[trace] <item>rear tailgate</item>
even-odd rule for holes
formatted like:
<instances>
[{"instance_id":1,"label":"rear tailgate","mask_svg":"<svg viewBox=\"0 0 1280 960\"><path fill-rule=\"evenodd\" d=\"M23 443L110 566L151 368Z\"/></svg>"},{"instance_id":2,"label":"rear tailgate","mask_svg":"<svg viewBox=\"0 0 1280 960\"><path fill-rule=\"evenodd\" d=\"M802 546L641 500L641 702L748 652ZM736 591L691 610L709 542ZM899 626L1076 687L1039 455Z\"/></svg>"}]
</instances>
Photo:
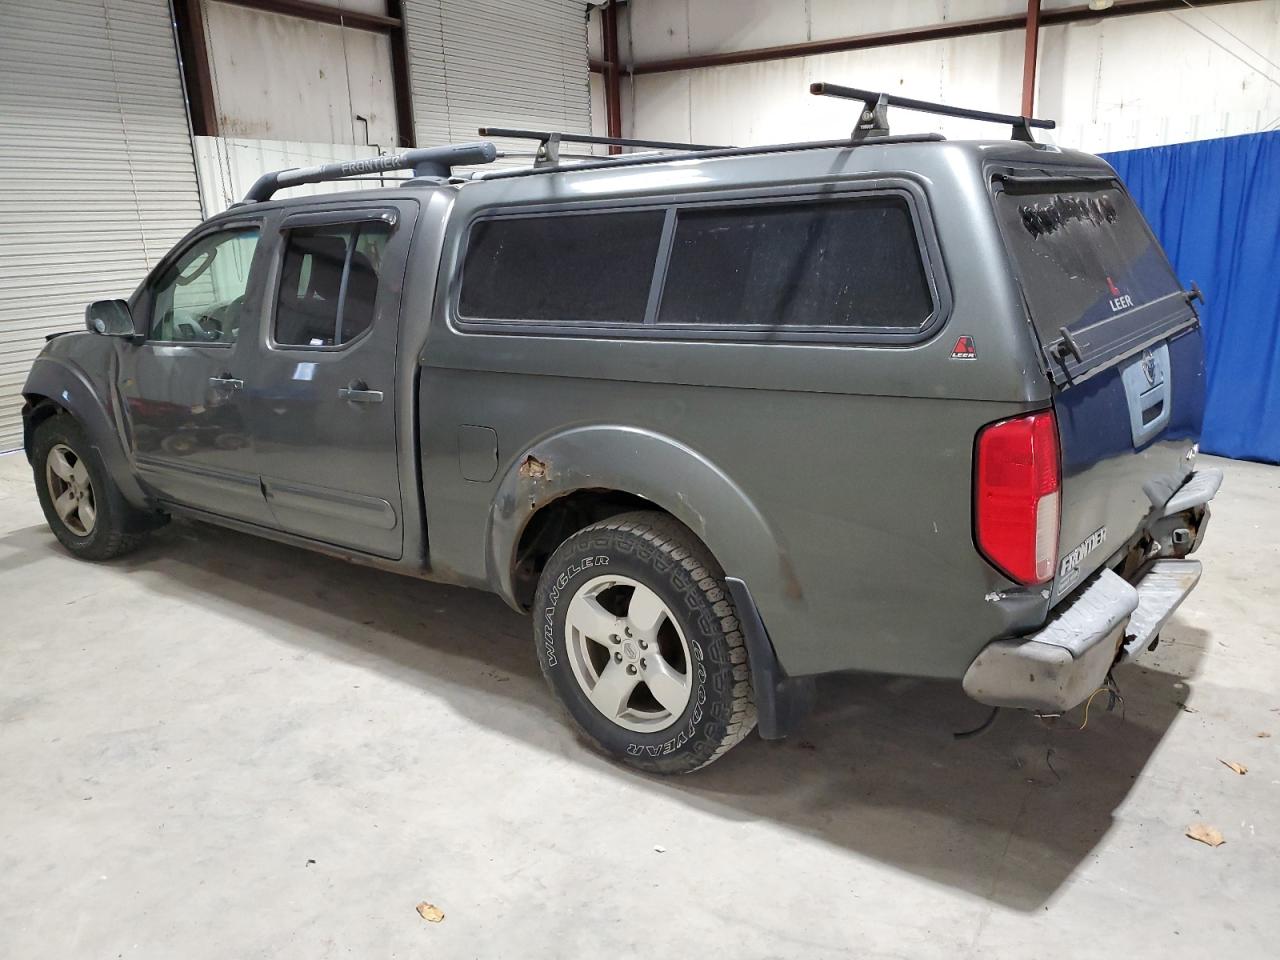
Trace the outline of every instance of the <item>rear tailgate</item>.
<instances>
[{"instance_id":1,"label":"rear tailgate","mask_svg":"<svg viewBox=\"0 0 1280 960\"><path fill-rule=\"evenodd\" d=\"M1061 528L1053 599L1065 595L1117 551L1154 516L1190 473L1202 418L1204 383L1202 339L1197 317L1164 254L1129 195L1113 176L1096 173L1074 177L1001 175L994 182L995 207L1016 276L1022 288L1029 318L1041 345L1045 369L1052 381L1062 452Z\"/></svg>"}]
</instances>

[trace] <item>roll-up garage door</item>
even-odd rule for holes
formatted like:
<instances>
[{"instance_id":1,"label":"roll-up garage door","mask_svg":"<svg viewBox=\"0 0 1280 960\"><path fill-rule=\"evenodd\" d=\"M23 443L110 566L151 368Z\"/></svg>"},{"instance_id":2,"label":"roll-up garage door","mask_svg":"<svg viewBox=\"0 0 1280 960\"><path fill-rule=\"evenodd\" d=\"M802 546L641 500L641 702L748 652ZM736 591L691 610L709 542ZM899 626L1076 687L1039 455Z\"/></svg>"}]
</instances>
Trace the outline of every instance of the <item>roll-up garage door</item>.
<instances>
[{"instance_id":1,"label":"roll-up garage door","mask_svg":"<svg viewBox=\"0 0 1280 960\"><path fill-rule=\"evenodd\" d=\"M151 266L200 218L199 198L168 0L3 0L0 4L0 451L21 446L21 386L46 334L80 327L87 301L128 295Z\"/></svg>"},{"instance_id":2,"label":"roll-up garage door","mask_svg":"<svg viewBox=\"0 0 1280 960\"><path fill-rule=\"evenodd\" d=\"M403 5L408 46L416 138L419 146L477 139L477 127L484 125L589 133L591 129L585 0L420 0L405 0ZM525 152L534 148L530 143L511 142L500 145Z\"/></svg>"}]
</instances>

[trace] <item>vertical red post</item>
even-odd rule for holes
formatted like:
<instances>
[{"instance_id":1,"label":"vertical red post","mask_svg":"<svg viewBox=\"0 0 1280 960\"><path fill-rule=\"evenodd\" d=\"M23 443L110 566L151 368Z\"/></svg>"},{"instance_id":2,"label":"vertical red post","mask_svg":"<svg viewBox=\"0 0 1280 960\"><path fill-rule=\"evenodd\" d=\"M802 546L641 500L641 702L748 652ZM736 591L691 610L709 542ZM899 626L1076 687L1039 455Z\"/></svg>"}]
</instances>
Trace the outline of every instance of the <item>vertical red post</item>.
<instances>
[{"instance_id":1,"label":"vertical red post","mask_svg":"<svg viewBox=\"0 0 1280 960\"><path fill-rule=\"evenodd\" d=\"M620 71L617 17L617 0L610 0L602 10L603 52L605 63L604 79L605 83L607 133L609 137L622 137L620 82ZM621 147L611 145L608 149L610 154L617 154L621 152Z\"/></svg>"},{"instance_id":2,"label":"vertical red post","mask_svg":"<svg viewBox=\"0 0 1280 960\"><path fill-rule=\"evenodd\" d=\"M1040 0L1028 0L1026 24L1021 115L1029 117L1033 115L1040 16Z\"/></svg>"}]
</instances>

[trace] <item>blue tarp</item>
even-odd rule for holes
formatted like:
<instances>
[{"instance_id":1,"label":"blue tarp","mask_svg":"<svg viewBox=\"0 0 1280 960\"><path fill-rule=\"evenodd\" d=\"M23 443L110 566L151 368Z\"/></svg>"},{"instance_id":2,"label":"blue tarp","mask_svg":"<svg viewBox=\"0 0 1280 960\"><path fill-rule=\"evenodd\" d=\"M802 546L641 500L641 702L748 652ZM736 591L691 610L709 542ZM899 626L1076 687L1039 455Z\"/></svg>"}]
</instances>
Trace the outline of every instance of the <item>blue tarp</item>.
<instances>
[{"instance_id":1,"label":"blue tarp","mask_svg":"<svg viewBox=\"0 0 1280 960\"><path fill-rule=\"evenodd\" d=\"M1206 344L1206 410L1201 444L1203 451L1231 457L1280 463L1280 131L1104 154L1124 180L1171 259L1185 287L1197 281L1206 299L1201 311Z\"/></svg>"}]
</instances>

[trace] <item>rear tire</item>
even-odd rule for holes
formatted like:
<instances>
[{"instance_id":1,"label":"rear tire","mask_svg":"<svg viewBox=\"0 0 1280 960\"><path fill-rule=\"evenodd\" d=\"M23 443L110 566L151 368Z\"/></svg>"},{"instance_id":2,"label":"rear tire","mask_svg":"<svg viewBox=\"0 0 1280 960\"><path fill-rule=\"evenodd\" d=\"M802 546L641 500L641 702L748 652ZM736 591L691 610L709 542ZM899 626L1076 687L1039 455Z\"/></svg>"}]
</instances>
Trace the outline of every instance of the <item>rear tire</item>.
<instances>
[{"instance_id":1,"label":"rear tire","mask_svg":"<svg viewBox=\"0 0 1280 960\"><path fill-rule=\"evenodd\" d=\"M544 678L574 721L603 751L649 773L689 773L711 763L744 738L756 724L745 641L721 569L705 546L681 523L662 513L637 511L588 526L565 541L549 559L540 577L534 608L535 642Z\"/></svg>"},{"instance_id":2,"label":"rear tire","mask_svg":"<svg viewBox=\"0 0 1280 960\"><path fill-rule=\"evenodd\" d=\"M71 416L60 414L49 418L37 426L33 440L33 471L38 497L48 524L59 541L78 558L95 561L111 559L135 549L145 537L145 532L138 532L138 512L126 502L111 479L99 452L90 442L82 427Z\"/></svg>"}]
</instances>

